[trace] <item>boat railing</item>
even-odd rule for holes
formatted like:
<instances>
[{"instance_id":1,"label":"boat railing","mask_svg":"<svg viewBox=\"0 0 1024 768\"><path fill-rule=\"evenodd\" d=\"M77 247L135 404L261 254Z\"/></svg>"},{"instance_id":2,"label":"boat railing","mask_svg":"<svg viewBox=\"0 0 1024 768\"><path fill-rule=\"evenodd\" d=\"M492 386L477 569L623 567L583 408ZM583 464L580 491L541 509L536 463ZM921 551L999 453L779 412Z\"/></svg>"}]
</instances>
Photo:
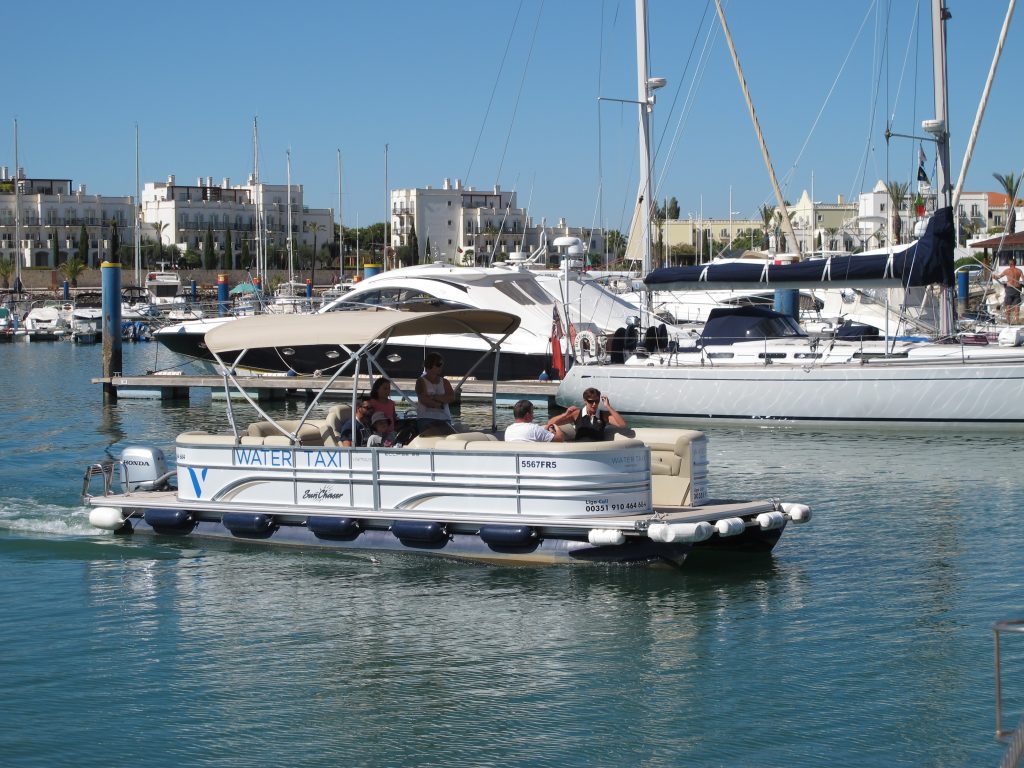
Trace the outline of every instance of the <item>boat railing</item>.
<instances>
[{"instance_id":1,"label":"boat railing","mask_svg":"<svg viewBox=\"0 0 1024 768\"><path fill-rule=\"evenodd\" d=\"M1024 717L1019 721L1017 726L1012 730L1003 729L1003 714L1001 669L1002 665L1001 646L1001 639L1003 634L1024 634L1024 619L1011 619L997 622L993 625L994 646L995 684L995 734L997 739L1007 744L1007 749L1000 763L1001 768L1019 765L1024 755Z\"/></svg>"},{"instance_id":2,"label":"boat railing","mask_svg":"<svg viewBox=\"0 0 1024 768\"><path fill-rule=\"evenodd\" d=\"M123 462L111 460L101 461L90 465L86 468L83 479L83 484L81 496L83 502L93 495L90 493L93 477L98 474L102 476L103 480L103 486L102 495L105 496L111 495L114 472L115 466L119 465Z\"/></svg>"}]
</instances>

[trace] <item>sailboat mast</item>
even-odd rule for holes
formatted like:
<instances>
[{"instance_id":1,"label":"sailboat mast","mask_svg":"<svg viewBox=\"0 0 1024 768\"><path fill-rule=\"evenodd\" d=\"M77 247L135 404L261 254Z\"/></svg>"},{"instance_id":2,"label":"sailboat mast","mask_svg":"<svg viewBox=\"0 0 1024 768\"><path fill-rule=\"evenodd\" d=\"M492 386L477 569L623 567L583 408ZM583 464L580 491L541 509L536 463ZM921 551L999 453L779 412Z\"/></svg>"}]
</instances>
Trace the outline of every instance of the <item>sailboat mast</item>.
<instances>
[{"instance_id":1,"label":"sailboat mast","mask_svg":"<svg viewBox=\"0 0 1024 768\"><path fill-rule=\"evenodd\" d=\"M14 134L14 142L15 178L14 182L15 198L15 243L16 247L15 274L15 285L20 292L21 286L21 278L22 262L24 257L21 238L20 199L20 177L18 135L18 123L16 117L13 122Z\"/></svg>"},{"instance_id":2,"label":"sailboat mast","mask_svg":"<svg viewBox=\"0 0 1024 768\"><path fill-rule=\"evenodd\" d=\"M955 212L958 208L959 201L970 163L980 127L985 111L996 71L1006 39L1009 27L1015 8L1016 0L1010 0L994 55L979 104L963 161L957 180L951 204ZM959 227L959 216L957 220Z\"/></svg>"},{"instance_id":3,"label":"sailboat mast","mask_svg":"<svg viewBox=\"0 0 1024 768\"><path fill-rule=\"evenodd\" d=\"M255 226L256 275L260 280L262 286L266 284L266 268L265 228L263 219L262 190L260 179L258 129L257 117L253 118L253 154L254 158L253 173L253 187L256 219Z\"/></svg>"},{"instance_id":4,"label":"sailboat mast","mask_svg":"<svg viewBox=\"0 0 1024 768\"><path fill-rule=\"evenodd\" d=\"M639 103L640 192L639 209L642 231L642 275L648 274L651 269L651 252L650 239L652 186L651 182L650 115L653 106L648 75L647 42L647 0L636 0L635 6L636 20L637 96Z\"/></svg>"},{"instance_id":5,"label":"sailboat mast","mask_svg":"<svg viewBox=\"0 0 1024 768\"><path fill-rule=\"evenodd\" d=\"M292 233L291 173L290 147L286 152L287 180L287 246L288 258L289 282L294 282L293 246Z\"/></svg>"},{"instance_id":6,"label":"sailboat mast","mask_svg":"<svg viewBox=\"0 0 1024 768\"><path fill-rule=\"evenodd\" d=\"M948 207L951 203L949 135L946 53L946 34L945 23L951 16L946 7L945 0L933 0L932 5L934 90L935 119L941 121L941 129L936 135L937 153L937 161L936 179L938 199L936 204L940 207Z\"/></svg>"},{"instance_id":7,"label":"sailboat mast","mask_svg":"<svg viewBox=\"0 0 1024 768\"><path fill-rule=\"evenodd\" d=\"M338 271L341 276L345 276L345 218L341 203L341 151L339 147L338 154Z\"/></svg>"},{"instance_id":8,"label":"sailboat mast","mask_svg":"<svg viewBox=\"0 0 1024 768\"><path fill-rule=\"evenodd\" d=\"M797 258L801 258L800 248L788 212L767 148L743 72L724 14L720 0L715 0L717 11L740 84L754 127L775 194L782 227L789 241L793 243Z\"/></svg>"},{"instance_id":9,"label":"sailboat mast","mask_svg":"<svg viewBox=\"0 0 1024 768\"><path fill-rule=\"evenodd\" d=\"M934 121L925 121L925 128L935 135L937 163L936 176L937 192L936 207L948 207L951 203L949 132L947 86L946 47L946 36L945 23L951 16L945 5L945 0L932 0L933 63L934 97L935 110ZM948 335L953 327L953 317L954 305L950 298L950 290L942 290L939 320L939 333L944 336Z\"/></svg>"},{"instance_id":10,"label":"sailboat mast","mask_svg":"<svg viewBox=\"0 0 1024 768\"><path fill-rule=\"evenodd\" d=\"M133 236L134 254L134 280L136 286L142 286L141 275L141 241L142 207L140 181L140 136L137 122L135 126L136 142L135 160L136 172L136 208L134 218Z\"/></svg>"}]
</instances>

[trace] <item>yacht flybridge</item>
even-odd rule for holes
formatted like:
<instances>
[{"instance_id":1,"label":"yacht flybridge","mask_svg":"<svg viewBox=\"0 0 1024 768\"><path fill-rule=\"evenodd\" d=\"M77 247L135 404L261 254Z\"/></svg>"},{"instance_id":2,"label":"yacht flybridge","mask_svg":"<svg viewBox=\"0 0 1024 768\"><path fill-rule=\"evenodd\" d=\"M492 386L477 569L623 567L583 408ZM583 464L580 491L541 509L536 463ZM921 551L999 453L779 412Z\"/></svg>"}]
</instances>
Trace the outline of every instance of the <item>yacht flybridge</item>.
<instances>
[{"instance_id":1,"label":"yacht flybridge","mask_svg":"<svg viewBox=\"0 0 1024 768\"><path fill-rule=\"evenodd\" d=\"M169 469L163 452L155 446L126 445L117 461L94 464L86 472L82 494L94 526L120 534L143 533L172 536L210 536L353 550L414 552L477 561L534 563L617 562L680 565L693 549L770 552L789 522L803 522L811 516L807 506L772 500L718 502L708 498L706 438L699 431L668 429L621 429L605 442L507 443L500 438L493 413L490 431L407 434L402 447L380 448L342 447L337 435L352 416L357 394L382 368L391 339L471 335L488 341L484 356L496 354L521 325L517 315L496 311L464 309L417 313L358 311L309 316L293 315L244 317L208 332L205 343L222 368L226 388L235 388L260 418L248 423L239 419L231 398L226 398L228 428L219 434L195 430L178 435L173 451L176 467ZM275 421L251 399L231 369L228 356L241 364L249 354L296 349L307 344L333 346L345 361L297 421ZM326 408L320 403L329 386L343 373L354 380L349 401ZM93 477L103 480L99 495L91 495Z\"/></svg>"}]
</instances>

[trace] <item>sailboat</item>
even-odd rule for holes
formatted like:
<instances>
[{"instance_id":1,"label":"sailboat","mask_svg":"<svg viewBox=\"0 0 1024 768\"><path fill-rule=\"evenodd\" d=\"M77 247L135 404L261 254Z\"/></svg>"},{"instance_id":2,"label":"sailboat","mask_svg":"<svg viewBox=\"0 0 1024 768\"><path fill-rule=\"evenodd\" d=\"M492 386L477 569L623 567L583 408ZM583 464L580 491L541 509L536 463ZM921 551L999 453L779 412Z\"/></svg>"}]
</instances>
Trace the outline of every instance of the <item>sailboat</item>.
<instances>
[{"instance_id":1,"label":"sailboat","mask_svg":"<svg viewBox=\"0 0 1024 768\"><path fill-rule=\"evenodd\" d=\"M585 388L594 387L610 395L620 413L659 419L682 419L692 423L844 425L1017 427L1024 422L1024 348L983 344L825 339L808 337L791 316L768 309L713 310L702 332L688 342L670 341L653 326L623 363L604 365L594 362L573 365L558 389L557 401L564 405L580 403ZM771 290L852 285L903 286L937 285L946 293L952 288L955 232L948 180L948 143L944 62L936 56L935 99L937 117L924 123L935 136L939 160L938 188L945 198L919 241L876 257L852 256L768 266L740 264L656 269L643 279L649 289L720 289L757 286ZM944 0L933 0L935 49L944 52L946 13ZM638 51L645 51L644 24L638 23ZM640 78L642 113L648 103L645 78Z\"/></svg>"},{"instance_id":2,"label":"sailboat","mask_svg":"<svg viewBox=\"0 0 1024 768\"><path fill-rule=\"evenodd\" d=\"M308 294L306 283L296 280L294 266L292 211L291 161L289 148L287 152L287 193L286 224L287 228L288 280L278 285L266 307L266 311L279 314L308 313L313 311L312 299Z\"/></svg>"}]
</instances>

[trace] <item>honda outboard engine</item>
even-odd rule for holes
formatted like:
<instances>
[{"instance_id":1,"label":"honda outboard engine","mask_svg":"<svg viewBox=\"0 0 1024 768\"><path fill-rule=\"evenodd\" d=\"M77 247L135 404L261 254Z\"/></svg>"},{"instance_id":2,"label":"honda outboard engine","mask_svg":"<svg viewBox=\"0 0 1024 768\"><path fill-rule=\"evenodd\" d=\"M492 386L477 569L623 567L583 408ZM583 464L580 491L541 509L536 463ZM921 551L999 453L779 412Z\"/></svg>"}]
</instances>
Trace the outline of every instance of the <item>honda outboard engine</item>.
<instances>
[{"instance_id":1,"label":"honda outboard engine","mask_svg":"<svg viewBox=\"0 0 1024 768\"><path fill-rule=\"evenodd\" d=\"M122 490L126 493L134 491L156 490L166 485L168 471L164 452L160 449L155 447L138 445L128 445L121 452L121 478Z\"/></svg>"}]
</instances>

